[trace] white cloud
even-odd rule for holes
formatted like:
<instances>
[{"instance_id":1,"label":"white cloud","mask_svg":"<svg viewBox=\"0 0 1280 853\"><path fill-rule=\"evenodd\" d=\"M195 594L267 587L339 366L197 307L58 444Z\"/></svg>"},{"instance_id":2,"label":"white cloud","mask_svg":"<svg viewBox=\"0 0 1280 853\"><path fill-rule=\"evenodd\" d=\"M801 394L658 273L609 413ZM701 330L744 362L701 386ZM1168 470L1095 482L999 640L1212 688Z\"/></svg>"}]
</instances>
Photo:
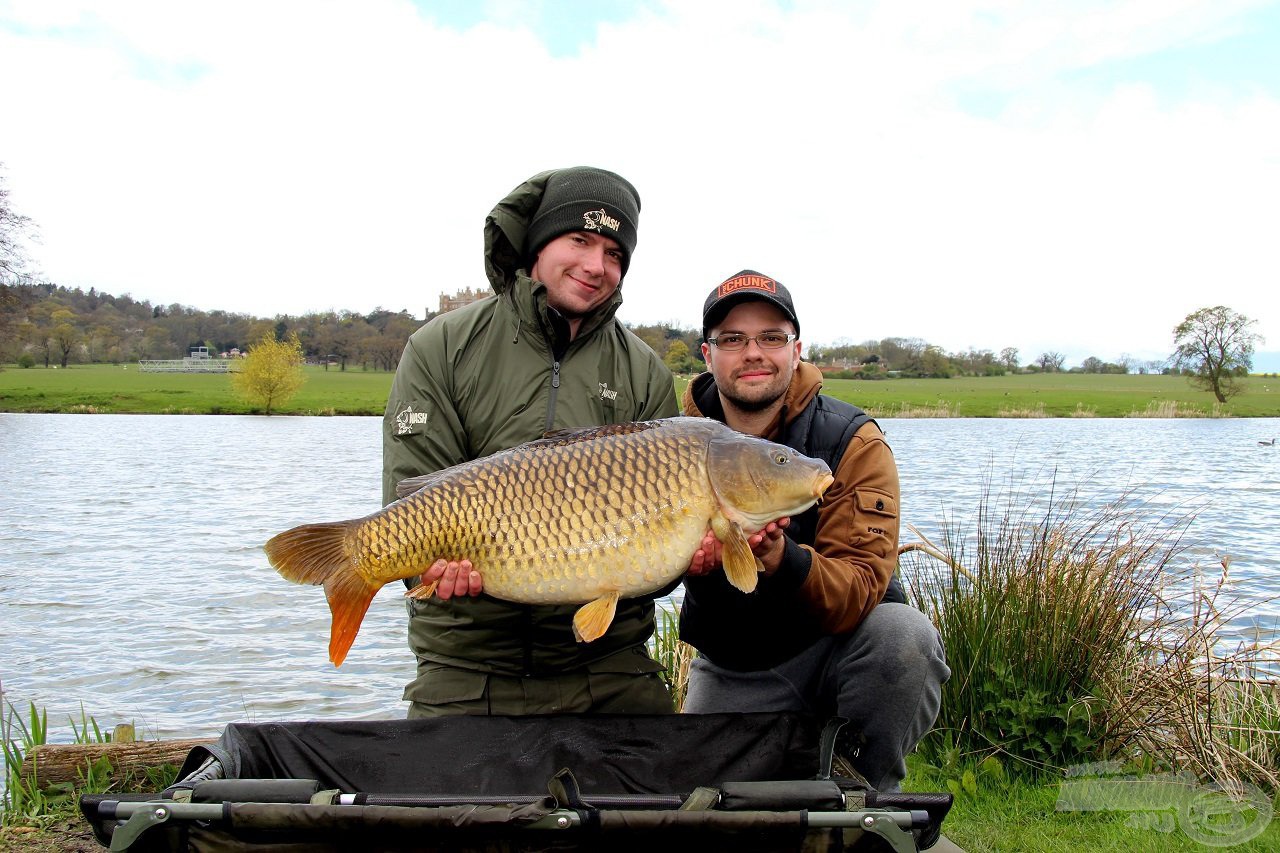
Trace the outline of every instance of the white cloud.
<instances>
[{"instance_id":1,"label":"white cloud","mask_svg":"<svg viewBox=\"0 0 1280 853\"><path fill-rule=\"evenodd\" d=\"M422 313L442 292L483 283L480 226L492 203L522 179L545 168L590 162L632 178L643 196L641 240L627 284L623 319L696 325L702 297L721 278L749 265L793 287L809 341L916 336L947 349L1019 347L1026 361L1045 349L1085 355L1167 354L1173 327L1191 310L1220 302L1257 319L1271 346L1280 345L1274 242L1280 218L1280 100L1251 79L1166 91L1158 79L1109 76L1107 66L1222 37L1249 25L1248 4L1213 2L898 4L672 2L641 7L631 21L602 24L580 53L563 59L506 12L465 31L445 28L408 3L118 3L105 7L42 3L0 5L0 79L7 80L0 152L14 203L41 226L35 255L51 280L149 299L260 314L382 306ZM989 118L961 108L973 93L997 99Z\"/></svg>"}]
</instances>

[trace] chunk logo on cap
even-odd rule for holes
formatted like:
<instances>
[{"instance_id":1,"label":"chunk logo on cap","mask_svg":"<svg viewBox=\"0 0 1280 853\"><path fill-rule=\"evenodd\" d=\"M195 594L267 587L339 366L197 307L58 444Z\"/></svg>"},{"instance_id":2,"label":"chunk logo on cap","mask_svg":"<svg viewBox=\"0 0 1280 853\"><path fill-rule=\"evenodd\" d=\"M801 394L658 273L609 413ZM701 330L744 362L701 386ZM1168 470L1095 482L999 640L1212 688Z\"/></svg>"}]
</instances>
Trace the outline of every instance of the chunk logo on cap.
<instances>
[{"instance_id":1,"label":"chunk logo on cap","mask_svg":"<svg viewBox=\"0 0 1280 853\"><path fill-rule=\"evenodd\" d=\"M732 293L746 289L761 290L771 294L777 294L778 283L767 276L756 274L740 274L722 283L718 290L718 298L722 298Z\"/></svg>"}]
</instances>

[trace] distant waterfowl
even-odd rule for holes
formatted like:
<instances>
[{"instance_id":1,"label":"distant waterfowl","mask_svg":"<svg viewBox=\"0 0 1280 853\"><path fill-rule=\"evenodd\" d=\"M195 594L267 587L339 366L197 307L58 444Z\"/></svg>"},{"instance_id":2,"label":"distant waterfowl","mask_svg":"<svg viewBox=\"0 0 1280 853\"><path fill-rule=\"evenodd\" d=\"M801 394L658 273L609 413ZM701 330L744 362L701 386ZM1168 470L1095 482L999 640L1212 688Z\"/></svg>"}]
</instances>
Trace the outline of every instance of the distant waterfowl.
<instances>
[{"instance_id":1,"label":"distant waterfowl","mask_svg":"<svg viewBox=\"0 0 1280 853\"><path fill-rule=\"evenodd\" d=\"M1277 439L1273 438L1269 440L1259 440L1258 444L1262 446L1274 446Z\"/></svg>"}]
</instances>

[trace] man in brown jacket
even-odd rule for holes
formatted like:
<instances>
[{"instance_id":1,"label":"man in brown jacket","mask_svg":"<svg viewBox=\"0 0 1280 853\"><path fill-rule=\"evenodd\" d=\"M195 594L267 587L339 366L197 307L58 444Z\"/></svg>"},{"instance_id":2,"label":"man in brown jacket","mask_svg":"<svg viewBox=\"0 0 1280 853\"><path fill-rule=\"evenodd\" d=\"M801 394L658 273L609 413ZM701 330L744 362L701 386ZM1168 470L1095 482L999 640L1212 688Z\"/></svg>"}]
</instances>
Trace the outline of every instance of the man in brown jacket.
<instances>
[{"instance_id":1,"label":"man in brown jacket","mask_svg":"<svg viewBox=\"0 0 1280 853\"><path fill-rule=\"evenodd\" d=\"M750 540L764 568L756 592L745 596L729 586L720 568L720 544L708 535L690 567L680 621L681 637L700 651L692 667L684 711L695 713L789 710L843 716L850 721L852 764L875 789L896 792L906 771L905 757L937 718L942 685L950 675L938 633L926 616L906 603L895 578L899 522L899 481L893 456L878 425L858 408L819 393L822 373L802 360L799 323L789 291L774 279L746 269L719 285L704 302L702 353L709 369L689 384L682 404L685 415L713 417L740 431L776 441L828 462L835 476L820 505L792 519L778 520Z\"/></svg>"}]
</instances>

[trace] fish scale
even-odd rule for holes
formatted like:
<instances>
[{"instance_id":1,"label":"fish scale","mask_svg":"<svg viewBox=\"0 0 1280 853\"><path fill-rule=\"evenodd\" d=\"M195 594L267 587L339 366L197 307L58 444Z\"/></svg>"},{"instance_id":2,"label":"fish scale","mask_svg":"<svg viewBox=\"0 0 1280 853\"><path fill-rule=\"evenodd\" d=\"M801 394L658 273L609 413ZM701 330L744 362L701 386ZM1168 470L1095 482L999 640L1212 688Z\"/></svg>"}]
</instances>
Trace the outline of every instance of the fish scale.
<instances>
[{"instance_id":1,"label":"fish scale","mask_svg":"<svg viewBox=\"0 0 1280 853\"><path fill-rule=\"evenodd\" d=\"M438 560L469 560L482 576L485 595L531 604L583 603L573 623L581 641L592 641L607 631L619 598L650 594L680 577L709 527L724 544L724 566L731 583L748 592L754 588L758 565L745 540L772 520L808 509L832 481L828 466L785 447L739 433L708 419L677 418L565 432L401 483L402 498L366 518L297 527L273 537L265 546L269 561L286 579L324 585L333 616L329 657L340 665L375 592L390 581L418 576ZM429 597L435 585L410 590L413 597Z\"/></svg>"}]
</instances>

